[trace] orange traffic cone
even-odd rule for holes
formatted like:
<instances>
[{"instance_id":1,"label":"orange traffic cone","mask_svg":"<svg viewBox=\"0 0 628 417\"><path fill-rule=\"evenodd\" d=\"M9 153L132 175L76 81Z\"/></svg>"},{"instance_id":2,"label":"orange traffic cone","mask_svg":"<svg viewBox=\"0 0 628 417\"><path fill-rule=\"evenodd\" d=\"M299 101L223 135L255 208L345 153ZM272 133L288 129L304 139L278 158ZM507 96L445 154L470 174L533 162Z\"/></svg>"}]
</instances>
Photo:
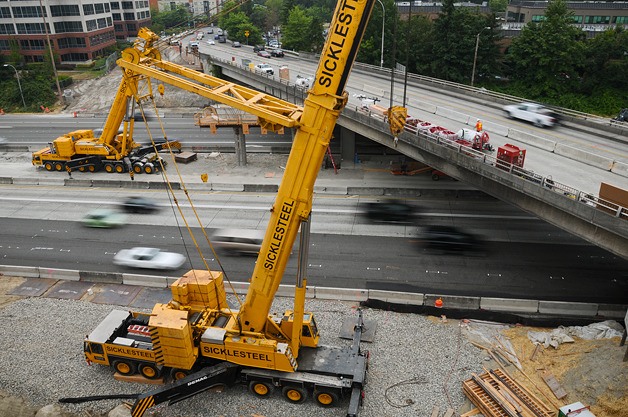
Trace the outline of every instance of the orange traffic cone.
<instances>
[{"instance_id":1,"label":"orange traffic cone","mask_svg":"<svg viewBox=\"0 0 628 417\"><path fill-rule=\"evenodd\" d=\"M443 306L443 302L441 298L439 298L435 300L435 307L438 308L442 308Z\"/></svg>"}]
</instances>

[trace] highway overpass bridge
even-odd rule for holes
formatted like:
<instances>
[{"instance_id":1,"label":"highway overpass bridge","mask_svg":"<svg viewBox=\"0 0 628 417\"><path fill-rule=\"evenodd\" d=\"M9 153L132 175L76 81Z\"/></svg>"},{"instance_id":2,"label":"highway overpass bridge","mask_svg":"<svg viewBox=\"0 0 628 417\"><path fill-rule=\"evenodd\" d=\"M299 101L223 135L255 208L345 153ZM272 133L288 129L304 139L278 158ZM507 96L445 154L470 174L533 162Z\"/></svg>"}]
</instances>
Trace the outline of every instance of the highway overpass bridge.
<instances>
[{"instance_id":1,"label":"highway overpass bridge","mask_svg":"<svg viewBox=\"0 0 628 417\"><path fill-rule=\"evenodd\" d=\"M628 208L577 189L531 172L499 161L494 157L432 134L426 131L409 129L394 140L384 119L346 106L338 121L337 138L341 140L342 156L344 160L353 160L355 135L361 135L444 172L497 198L515 205L550 223L628 260ZM200 53L206 70L212 66L219 66L223 76L291 102L302 103L306 93L291 82L253 73L247 66ZM512 130L508 134L514 136L533 146L554 152L562 152L573 158L573 176L585 175L587 166L595 166L618 174L628 182L628 164L572 149L557 149L556 143L518 131ZM606 129L609 135L628 134L626 127L599 126L595 129ZM574 121L584 128L600 122L574 117ZM470 116L450 111L448 117L462 121ZM360 71L359 64L353 71ZM470 97L467 91L465 97Z\"/></svg>"}]
</instances>

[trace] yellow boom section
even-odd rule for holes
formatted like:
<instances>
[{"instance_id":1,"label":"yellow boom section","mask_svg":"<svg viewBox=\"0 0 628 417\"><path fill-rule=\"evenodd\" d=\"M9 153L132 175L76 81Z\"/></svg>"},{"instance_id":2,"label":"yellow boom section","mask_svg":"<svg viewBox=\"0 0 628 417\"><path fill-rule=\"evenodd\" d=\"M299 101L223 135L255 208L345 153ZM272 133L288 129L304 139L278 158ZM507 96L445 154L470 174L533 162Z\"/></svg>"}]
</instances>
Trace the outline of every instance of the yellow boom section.
<instances>
[{"instance_id":1,"label":"yellow boom section","mask_svg":"<svg viewBox=\"0 0 628 417\"><path fill-rule=\"evenodd\" d=\"M347 95L344 90L375 0L340 0L336 7L326 43L322 53L314 84L305 101L300 125L296 132L281 184L273 208L262 246L255 267L246 299L240 311L239 318L242 331L258 332L262 331L289 258L291 249L302 221L308 218L311 210L314 184L332 135L338 117L347 102Z\"/></svg>"}]
</instances>

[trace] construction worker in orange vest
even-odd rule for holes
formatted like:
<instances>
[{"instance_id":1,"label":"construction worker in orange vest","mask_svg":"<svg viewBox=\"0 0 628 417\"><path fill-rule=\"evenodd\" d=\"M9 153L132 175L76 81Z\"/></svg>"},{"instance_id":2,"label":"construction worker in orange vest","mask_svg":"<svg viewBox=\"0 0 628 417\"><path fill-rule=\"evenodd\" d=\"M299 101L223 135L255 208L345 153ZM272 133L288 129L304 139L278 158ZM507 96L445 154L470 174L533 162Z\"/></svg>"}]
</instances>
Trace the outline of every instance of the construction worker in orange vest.
<instances>
[{"instance_id":1,"label":"construction worker in orange vest","mask_svg":"<svg viewBox=\"0 0 628 417\"><path fill-rule=\"evenodd\" d=\"M482 123L480 119L477 119L477 121L475 127L476 131L478 132L482 131L483 125L482 127Z\"/></svg>"}]
</instances>

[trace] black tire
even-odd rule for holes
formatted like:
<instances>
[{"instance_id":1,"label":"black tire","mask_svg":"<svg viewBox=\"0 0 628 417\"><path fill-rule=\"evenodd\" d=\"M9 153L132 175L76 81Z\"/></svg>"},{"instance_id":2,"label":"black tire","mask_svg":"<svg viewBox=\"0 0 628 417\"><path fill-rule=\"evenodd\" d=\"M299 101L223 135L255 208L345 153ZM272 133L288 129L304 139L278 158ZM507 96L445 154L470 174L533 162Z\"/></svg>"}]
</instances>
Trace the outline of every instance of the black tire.
<instances>
[{"instance_id":1,"label":"black tire","mask_svg":"<svg viewBox=\"0 0 628 417\"><path fill-rule=\"evenodd\" d=\"M124 173L126 170L126 168L124 164L122 163L116 163L114 167L116 173Z\"/></svg>"},{"instance_id":2,"label":"black tire","mask_svg":"<svg viewBox=\"0 0 628 417\"><path fill-rule=\"evenodd\" d=\"M55 161L54 166L55 171L63 171L64 167L65 164L61 162L56 162Z\"/></svg>"},{"instance_id":3,"label":"black tire","mask_svg":"<svg viewBox=\"0 0 628 417\"><path fill-rule=\"evenodd\" d=\"M138 367L139 373L144 377L151 380L157 379L161 377L162 370L158 368L155 364L149 363L140 363Z\"/></svg>"},{"instance_id":4,"label":"black tire","mask_svg":"<svg viewBox=\"0 0 628 417\"><path fill-rule=\"evenodd\" d=\"M135 163L133 166L133 172L137 174L141 174L143 171L143 164L141 163Z\"/></svg>"},{"instance_id":5,"label":"black tire","mask_svg":"<svg viewBox=\"0 0 628 417\"><path fill-rule=\"evenodd\" d=\"M262 381L258 381L254 380L249 383L249 391L256 396L262 398L266 398L272 395L274 391L274 386L268 382Z\"/></svg>"},{"instance_id":6,"label":"black tire","mask_svg":"<svg viewBox=\"0 0 628 417\"><path fill-rule=\"evenodd\" d=\"M107 163L104 164L104 170L108 173L113 173L114 171L114 167L112 163L107 162Z\"/></svg>"},{"instance_id":7,"label":"black tire","mask_svg":"<svg viewBox=\"0 0 628 417\"><path fill-rule=\"evenodd\" d=\"M331 390L315 390L314 394L314 398L318 405L322 407L332 407L336 405L339 401L339 395Z\"/></svg>"},{"instance_id":8,"label":"black tire","mask_svg":"<svg viewBox=\"0 0 628 417\"><path fill-rule=\"evenodd\" d=\"M44 164L44 168L48 171L52 171L54 170L54 166L53 165L51 162L47 162Z\"/></svg>"},{"instance_id":9,"label":"black tire","mask_svg":"<svg viewBox=\"0 0 628 417\"><path fill-rule=\"evenodd\" d=\"M292 403L297 404L303 403L307 398L307 391L305 388L297 386L287 386L282 389L282 393L285 399Z\"/></svg>"},{"instance_id":10,"label":"black tire","mask_svg":"<svg viewBox=\"0 0 628 417\"><path fill-rule=\"evenodd\" d=\"M144 167L144 173L148 174L152 174L156 171L155 170L154 164L149 162L150 163L145 164Z\"/></svg>"},{"instance_id":11,"label":"black tire","mask_svg":"<svg viewBox=\"0 0 628 417\"><path fill-rule=\"evenodd\" d=\"M181 379L189 375L190 371L182 369L174 368L170 370L170 376L173 381L176 381Z\"/></svg>"},{"instance_id":12,"label":"black tire","mask_svg":"<svg viewBox=\"0 0 628 417\"><path fill-rule=\"evenodd\" d=\"M136 372L136 364L130 361L124 360L115 360L112 365L114 370L122 375L127 376L134 375Z\"/></svg>"},{"instance_id":13,"label":"black tire","mask_svg":"<svg viewBox=\"0 0 628 417\"><path fill-rule=\"evenodd\" d=\"M432 177L431 177L433 181L438 181L440 178L441 177L437 174L432 174Z\"/></svg>"}]
</instances>

